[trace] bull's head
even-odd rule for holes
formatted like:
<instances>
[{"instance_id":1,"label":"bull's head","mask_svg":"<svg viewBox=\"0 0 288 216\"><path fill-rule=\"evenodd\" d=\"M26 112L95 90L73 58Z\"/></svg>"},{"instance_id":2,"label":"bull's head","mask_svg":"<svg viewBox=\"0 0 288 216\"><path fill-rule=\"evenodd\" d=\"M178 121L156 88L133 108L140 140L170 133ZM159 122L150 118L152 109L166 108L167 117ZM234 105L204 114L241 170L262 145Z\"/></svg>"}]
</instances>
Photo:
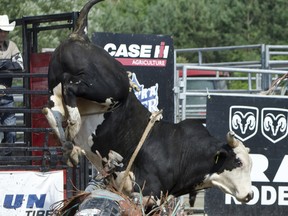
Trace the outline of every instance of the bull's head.
<instances>
[{"instance_id":1,"label":"bull's head","mask_svg":"<svg viewBox=\"0 0 288 216\"><path fill-rule=\"evenodd\" d=\"M209 176L209 180L212 185L218 187L224 192L233 195L238 200L242 202L249 202L253 198L253 194L251 180L251 176L252 160L249 155L250 149L245 147L242 142L238 140L234 137L235 133L231 131L227 133L227 141L228 145L222 147L216 154L214 164L213 173Z\"/></svg>"}]
</instances>

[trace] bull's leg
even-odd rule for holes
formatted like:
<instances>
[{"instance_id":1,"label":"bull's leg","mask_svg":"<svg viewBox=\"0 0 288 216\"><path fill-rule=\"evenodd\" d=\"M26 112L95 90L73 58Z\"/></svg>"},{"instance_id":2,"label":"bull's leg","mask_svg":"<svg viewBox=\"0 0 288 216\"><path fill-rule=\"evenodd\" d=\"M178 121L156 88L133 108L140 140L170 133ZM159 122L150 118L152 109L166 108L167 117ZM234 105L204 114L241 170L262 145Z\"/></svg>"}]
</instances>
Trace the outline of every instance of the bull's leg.
<instances>
[{"instance_id":1,"label":"bull's leg","mask_svg":"<svg viewBox=\"0 0 288 216\"><path fill-rule=\"evenodd\" d=\"M79 131L81 126L81 117L79 111L77 107L74 107L66 106L68 114L67 124L68 123L66 130L66 138L69 140L73 140Z\"/></svg>"},{"instance_id":2,"label":"bull's leg","mask_svg":"<svg viewBox=\"0 0 288 216\"><path fill-rule=\"evenodd\" d=\"M64 140L68 139L69 141L73 141L73 140L80 129L81 123L81 119L79 111L77 107L76 100L76 96L70 92L69 87L68 89L65 85L63 88L60 82L53 90L53 95L49 97L52 104L53 102L53 105L51 105L51 112L48 111L50 110L46 110L47 115L46 116L50 124L55 131L58 136L60 140ZM59 128L62 128L62 123L64 120L65 114L67 114L67 123L68 123L65 136L62 135L64 134L59 134ZM63 99L65 102L65 106L64 108ZM53 120L53 115L54 117L55 120ZM66 106L66 111L65 109Z\"/></svg>"},{"instance_id":3,"label":"bull's leg","mask_svg":"<svg viewBox=\"0 0 288 216\"><path fill-rule=\"evenodd\" d=\"M63 98L67 112L67 121L66 134L66 138L71 141L73 141L73 140L79 131L81 126L81 118L79 110L77 106L77 99L76 94L78 90L78 86L77 82L76 84L71 81L70 82L68 78L68 83L64 83L62 87L63 97Z\"/></svg>"},{"instance_id":4,"label":"bull's leg","mask_svg":"<svg viewBox=\"0 0 288 216\"><path fill-rule=\"evenodd\" d=\"M45 115L47 119L49 124L53 130L60 140L66 140L64 130L62 126L62 122L63 122L65 116L65 112L62 100L62 95L61 84L58 84L53 90L53 95L50 96L49 107L45 107L42 111Z\"/></svg>"},{"instance_id":5,"label":"bull's leg","mask_svg":"<svg viewBox=\"0 0 288 216\"><path fill-rule=\"evenodd\" d=\"M197 192L195 191L191 191L193 192L189 193L189 201L190 207L194 207L195 202L196 200Z\"/></svg>"},{"instance_id":6,"label":"bull's leg","mask_svg":"<svg viewBox=\"0 0 288 216\"><path fill-rule=\"evenodd\" d=\"M67 165L72 167L77 165L79 162L79 157L81 154L81 148L76 146L72 143L72 141L67 140L65 134L64 130L62 126L62 119L63 119L59 113L54 111L49 108L46 107L42 110L45 115L50 125L54 132L58 137L63 147L64 152L63 153L63 158Z\"/></svg>"},{"instance_id":7,"label":"bull's leg","mask_svg":"<svg viewBox=\"0 0 288 216\"><path fill-rule=\"evenodd\" d=\"M53 90L53 94L50 98L50 108L47 107L43 108L42 112L44 113L47 119L50 126L59 139L63 147L64 151L63 156L64 156L64 160L66 164L70 166L77 165L79 161L79 156L81 153L81 148L74 146L71 140L67 140L62 124L65 118L65 111L63 103L62 92L61 84L58 84Z\"/></svg>"}]
</instances>

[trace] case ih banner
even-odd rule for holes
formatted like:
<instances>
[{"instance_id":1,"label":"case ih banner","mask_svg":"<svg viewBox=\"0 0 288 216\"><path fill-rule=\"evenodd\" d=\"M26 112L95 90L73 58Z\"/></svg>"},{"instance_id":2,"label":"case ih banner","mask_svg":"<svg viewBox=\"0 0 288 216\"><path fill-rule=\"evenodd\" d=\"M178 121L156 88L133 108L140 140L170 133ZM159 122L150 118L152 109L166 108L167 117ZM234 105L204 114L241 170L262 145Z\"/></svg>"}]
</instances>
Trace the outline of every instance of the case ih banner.
<instances>
[{"instance_id":1,"label":"case ih banner","mask_svg":"<svg viewBox=\"0 0 288 216\"><path fill-rule=\"evenodd\" d=\"M0 171L0 216L47 216L52 215L52 211L49 207L53 204L64 199L64 174L62 170L42 173L44 172L28 171Z\"/></svg>"},{"instance_id":2,"label":"case ih banner","mask_svg":"<svg viewBox=\"0 0 288 216\"><path fill-rule=\"evenodd\" d=\"M288 101L287 97L251 96L244 97L226 96L217 96L213 95L207 101L207 127L211 134L220 139L225 139L227 131L232 130L237 134L237 138L245 143L245 145L251 149L250 154L253 160L252 177L252 181L254 197L248 204L242 204L229 195L225 195L217 189L209 189L205 195L205 209L209 216L237 215L241 216L246 215L253 216L288 215Z\"/></svg>"},{"instance_id":3,"label":"case ih banner","mask_svg":"<svg viewBox=\"0 0 288 216\"><path fill-rule=\"evenodd\" d=\"M173 42L171 36L155 35L129 34L99 33L94 33L92 36L92 42L102 47L112 56L124 65L127 70L137 74L132 78L137 84L140 89L140 92L135 92L139 100L151 111L155 111L159 109L163 109L163 115L164 119L169 121L174 122L174 98L173 94L174 76L174 65L174 57Z\"/></svg>"}]
</instances>

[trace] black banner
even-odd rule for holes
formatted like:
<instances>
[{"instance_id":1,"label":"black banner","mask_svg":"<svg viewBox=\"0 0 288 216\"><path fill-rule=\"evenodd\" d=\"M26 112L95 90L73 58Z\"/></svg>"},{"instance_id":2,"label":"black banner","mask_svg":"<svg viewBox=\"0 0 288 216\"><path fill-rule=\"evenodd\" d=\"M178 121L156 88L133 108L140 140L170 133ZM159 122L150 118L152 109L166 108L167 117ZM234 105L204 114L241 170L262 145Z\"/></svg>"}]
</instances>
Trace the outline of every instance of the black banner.
<instances>
[{"instance_id":1,"label":"black banner","mask_svg":"<svg viewBox=\"0 0 288 216\"><path fill-rule=\"evenodd\" d=\"M139 100L151 111L157 111L157 109L163 109L163 119L174 123L174 97L173 93L174 81L174 58L173 41L170 36L156 35L130 34L98 33L94 33L92 36L92 42L104 48L110 55L114 57L126 67L127 71L130 71L136 74L132 79L139 87L141 91L135 93Z\"/></svg>"},{"instance_id":2,"label":"black banner","mask_svg":"<svg viewBox=\"0 0 288 216\"><path fill-rule=\"evenodd\" d=\"M253 161L252 176L252 188L254 193L254 197L248 204L241 204L234 198L229 195L226 195L218 189L207 189L205 196L205 210L209 216L224 216L237 215L241 216L245 215L254 216L288 215L288 119L288 98L282 97L258 96L245 96L241 97L235 96L218 96L212 95L207 101L207 127L211 134L224 142L228 131L232 130L237 134L237 138L242 141L245 145L251 149L250 154Z\"/></svg>"}]
</instances>

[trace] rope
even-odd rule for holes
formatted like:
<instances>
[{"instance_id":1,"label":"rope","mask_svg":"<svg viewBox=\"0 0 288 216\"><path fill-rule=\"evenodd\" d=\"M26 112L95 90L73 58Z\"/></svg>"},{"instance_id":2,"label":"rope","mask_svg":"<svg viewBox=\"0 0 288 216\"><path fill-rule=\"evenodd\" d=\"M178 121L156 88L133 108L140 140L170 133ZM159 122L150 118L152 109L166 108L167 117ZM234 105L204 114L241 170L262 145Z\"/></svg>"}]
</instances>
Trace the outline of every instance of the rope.
<instances>
[{"instance_id":1,"label":"rope","mask_svg":"<svg viewBox=\"0 0 288 216\"><path fill-rule=\"evenodd\" d=\"M128 176L134 161L146 139L150 131L154 125L157 120L158 122L161 117L161 113L162 115L163 110L160 110L160 111L152 113L151 117L150 115L150 120L147 125L143 134L134 152L129 162L126 170L125 171L124 176L119 189L119 192L122 192L124 185L125 181Z\"/></svg>"}]
</instances>

